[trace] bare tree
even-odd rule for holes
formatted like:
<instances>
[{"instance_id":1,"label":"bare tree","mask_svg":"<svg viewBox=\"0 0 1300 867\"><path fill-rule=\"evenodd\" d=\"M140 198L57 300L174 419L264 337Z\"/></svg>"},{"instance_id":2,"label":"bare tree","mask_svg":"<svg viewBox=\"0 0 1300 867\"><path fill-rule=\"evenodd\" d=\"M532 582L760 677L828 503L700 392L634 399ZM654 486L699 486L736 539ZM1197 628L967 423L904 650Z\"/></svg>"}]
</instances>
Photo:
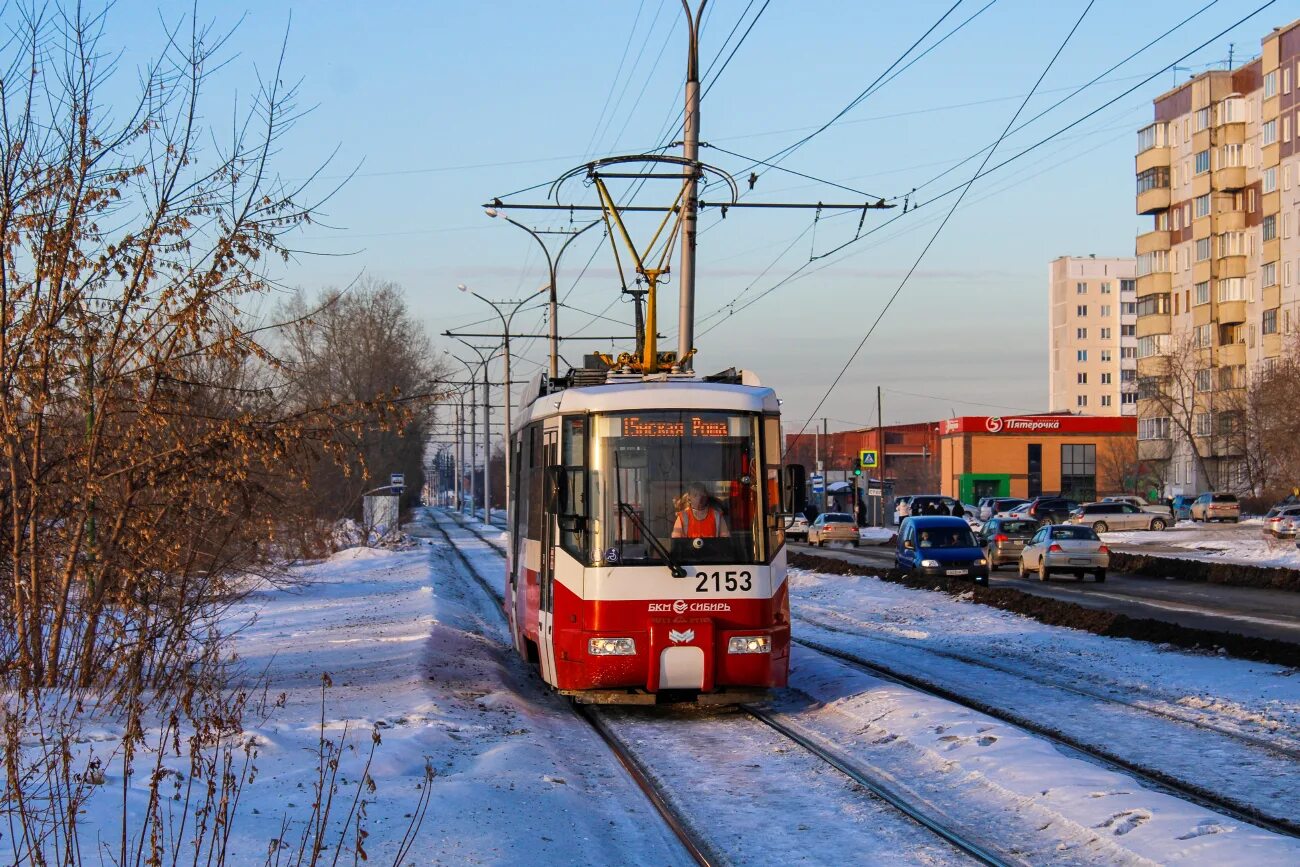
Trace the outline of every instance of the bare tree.
<instances>
[{"instance_id":1,"label":"bare tree","mask_svg":"<svg viewBox=\"0 0 1300 867\"><path fill-rule=\"evenodd\" d=\"M1154 401L1160 414L1169 418L1171 440L1183 444L1195 462L1202 477L1214 488L1216 476L1205 452L1207 434L1203 431L1198 433L1199 416L1210 411L1211 396L1218 383L1214 381L1209 364L1209 348L1197 344L1194 332L1184 336L1170 335L1161 354L1150 359L1155 371L1139 380L1140 396ZM1173 454L1154 455L1144 448L1141 458L1154 469L1159 462L1167 464L1159 472L1168 473L1167 463Z\"/></svg>"},{"instance_id":2,"label":"bare tree","mask_svg":"<svg viewBox=\"0 0 1300 867\"><path fill-rule=\"evenodd\" d=\"M1252 493L1268 498L1282 496L1290 492L1300 481L1300 400L1300 335L1292 334L1285 342L1282 355L1254 371L1246 388L1237 393L1228 408L1232 414L1234 433L1243 455L1247 480Z\"/></svg>"}]
</instances>

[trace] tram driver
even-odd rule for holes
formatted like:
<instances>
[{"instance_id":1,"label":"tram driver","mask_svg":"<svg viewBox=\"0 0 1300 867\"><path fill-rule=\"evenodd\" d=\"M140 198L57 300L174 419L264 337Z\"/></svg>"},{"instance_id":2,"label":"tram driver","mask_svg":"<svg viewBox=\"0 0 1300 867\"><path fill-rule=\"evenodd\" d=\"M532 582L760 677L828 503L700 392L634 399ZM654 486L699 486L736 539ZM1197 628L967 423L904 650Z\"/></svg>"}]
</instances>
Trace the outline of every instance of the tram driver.
<instances>
[{"instance_id":1,"label":"tram driver","mask_svg":"<svg viewBox=\"0 0 1300 867\"><path fill-rule=\"evenodd\" d=\"M692 482L686 486L685 507L678 511L671 535L675 538L726 538L730 536L729 528L721 507L715 498L710 496L705 485L699 482Z\"/></svg>"}]
</instances>

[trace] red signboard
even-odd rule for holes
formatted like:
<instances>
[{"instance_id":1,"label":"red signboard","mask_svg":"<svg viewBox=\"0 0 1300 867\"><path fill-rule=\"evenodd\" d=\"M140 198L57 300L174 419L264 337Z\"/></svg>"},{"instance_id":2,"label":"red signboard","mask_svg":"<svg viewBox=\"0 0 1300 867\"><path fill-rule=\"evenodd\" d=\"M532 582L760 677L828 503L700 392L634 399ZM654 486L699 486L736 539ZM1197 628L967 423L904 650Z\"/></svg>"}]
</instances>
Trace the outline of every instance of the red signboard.
<instances>
[{"instance_id":1,"label":"red signboard","mask_svg":"<svg viewBox=\"0 0 1300 867\"><path fill-rule=\"evenodd\" d=\"M940 433L945 436L957 434L977 434L1007 436L1066 434L1136 434L1137 419L1129 416L1023 415L1019 416L966 416L948 419L940 423Z\"/></svg>"}]
</instances>

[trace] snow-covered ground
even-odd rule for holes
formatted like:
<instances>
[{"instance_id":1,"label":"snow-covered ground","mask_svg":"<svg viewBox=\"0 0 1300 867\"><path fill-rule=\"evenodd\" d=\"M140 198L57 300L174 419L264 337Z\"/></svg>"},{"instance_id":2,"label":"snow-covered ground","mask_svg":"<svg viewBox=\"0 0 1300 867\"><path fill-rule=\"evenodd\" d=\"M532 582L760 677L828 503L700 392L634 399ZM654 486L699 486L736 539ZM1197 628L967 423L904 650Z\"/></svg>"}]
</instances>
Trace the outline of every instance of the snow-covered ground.
<instances>
[{"instance_id":1,"label":"snow-covered ground","mask_svg":"<svg viewBox=\"0 0 1300 867\"><path fill-rule=\"evenodd\" d=\"M370 772L378 788L365 796L370 860L390 862L423 790L426 763L434 769L430 805L408 864L685 864L689 859L599 739L513 655L497 604L466 574L466 564L497 584L503 558L486 543L454 529L456 554L425 517L408 529L417 543L403 550L352 548L323 562L294 568L297 586L261 589L230 612L235 648L249 672L265 672L268 693L286 698L267 720L249 719L243 734L257 743L257 778L243 791L233 828L233 864L262 863L273 839L293 839L310 800L321 728L321 681L328 672L323 728L326 738L349 738L339 769L349 801L376 729L381 737ZM795 634L902 667L1114 748L1176 776L1195 772L1201 785L1285 817L1300 815L1300 678L1277 667L1173 651L1051 627L998 611L866 578L791 572ZM785 723L863 764L945 817L1027 863L1300 864L1300 840L1272 834L1171 797L1057 748L1017 727L883 681L801 646L795 650L791 686L774 707ZM935 864L953 862L955 854L783 740L742 726L737 715L628 710L612 716L660 780L676 779L671 795L732 862L777 861ZM83 819L83 861L110 860L96 846L120 833L121 762L111 760ZM122 731L110 720L99 720L77 749L106 750ZM128 828L145 803L144 778L129 784ZM717 830L722 813L734 814L737 828ZM184 775L188 763L168 756L163 764Z\"/></svg>"},{"instance_id":2,"label":"snow-covered ground","mask_svg":"<svg viewBox=\"0 0 1300 867\"><path fill-rule=\"evenodd\" d=\"M1209 524L1181 521L1174 527L1162 532L1144 531L1117 531L1100 534L1103 540L1129 553L1149 553L1186 559L1300 569L1300 551L1294 539L1275 539L1262 533L1262 519L1244 519L1238 524Z\"/></svg>"}]
</instances>

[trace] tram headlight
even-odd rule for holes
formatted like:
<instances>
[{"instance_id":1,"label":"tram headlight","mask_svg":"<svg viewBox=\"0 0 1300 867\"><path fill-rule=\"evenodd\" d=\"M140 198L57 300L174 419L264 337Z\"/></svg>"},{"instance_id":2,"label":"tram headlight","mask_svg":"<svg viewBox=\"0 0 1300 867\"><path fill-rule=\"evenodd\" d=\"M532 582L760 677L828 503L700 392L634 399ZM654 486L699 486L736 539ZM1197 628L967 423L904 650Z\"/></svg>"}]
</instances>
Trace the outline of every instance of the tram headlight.
<instances>
[{"instance_id":1,"label":"tram headlight","mask_svg":"<svg viewBox=\"0 0 1300 867\"><path fill-rule=\"evenodd\" d=\"M929 559L923 559L921 562L921 566L924 568L936 568L940 565L937 560Z\"/></svg>"},{"instance_id":2,"label":"tram headlight","mask_svg":"<svg viewBox=\"0 0 1300 867\"><path fill-rule=\"evenodd\" d=\"M635 655L636 651L634 639L629 637L619 637L615 638L590 638L588 646L589 654L595 656L616 656Z\"/></svg>"},{"instance_id":3,"label":"tram headlight","mask_svg":"<svg viewBox=\"0 0 1300 867\"><path fill-rule=\"evenodd\" d=\"M770 636L764 635L756 636L735 636L730 638L728 644L728 653L737 654L770 653L771 649L771 641Z\"/></svg>"}]
</instances>

